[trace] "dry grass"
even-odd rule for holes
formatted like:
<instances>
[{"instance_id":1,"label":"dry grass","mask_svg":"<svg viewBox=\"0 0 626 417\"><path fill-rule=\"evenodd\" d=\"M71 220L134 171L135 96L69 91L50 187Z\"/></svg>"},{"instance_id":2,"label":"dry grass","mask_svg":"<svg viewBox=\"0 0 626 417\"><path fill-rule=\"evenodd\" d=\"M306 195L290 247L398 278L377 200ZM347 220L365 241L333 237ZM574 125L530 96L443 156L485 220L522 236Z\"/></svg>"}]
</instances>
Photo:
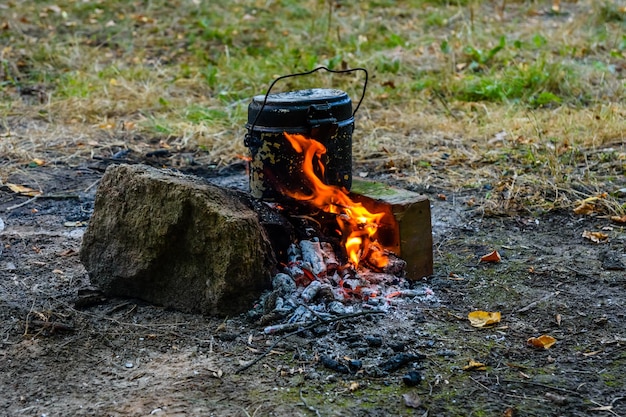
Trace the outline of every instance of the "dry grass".
<instances>
[{"instance_id":1,"label":"dry grass","mask_svg":"<svg viewBox=\"0 0 626 417\"><path fill-rule=\"evenodd\" d=\"M545 210L571 206L574 200L603 190L609 193L625 185L626 151L623 123L626 113L624 80L626 39L622 33L626 14L618 2L583 1L562 3L555 14L547 2L508 2L505 8L479 1L386 1L368 2L318 1L154 1L147 4L102 0L79 2L66 0L51 5L22 1L2 5L0 37L6 46L0 52L0 174L4 180L14 169L40 157L51 163L77 163L94 155L108 156L125 147L140 151L160 146L178 150L200 150L212 164L228 164L246 151L242 142L249 98L264 92L274 77L320 65L369 68L371 80L354 136L357 170L386 172L417 187L476 191L483 209L493 213ZM324 75L285 83L281 89L331 85L348 91L357 100L361 78ZM608 211L624 213L623 201L609 196Z\"/></svg>"}]
</instances>

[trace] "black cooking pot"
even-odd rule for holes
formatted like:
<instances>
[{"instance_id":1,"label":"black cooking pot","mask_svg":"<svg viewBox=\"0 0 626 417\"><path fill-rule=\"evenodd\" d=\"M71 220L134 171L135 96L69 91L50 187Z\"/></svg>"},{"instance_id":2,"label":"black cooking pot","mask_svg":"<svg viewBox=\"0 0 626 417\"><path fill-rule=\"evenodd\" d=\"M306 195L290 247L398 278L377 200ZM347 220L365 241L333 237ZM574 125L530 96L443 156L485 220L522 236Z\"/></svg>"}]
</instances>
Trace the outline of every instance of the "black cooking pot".
<instances>
[{"instance_id":1,"label":"black cooking pot","mask_svg":"<svg viewBox=\"0 0 626 417\"><path fill-rule=\"evenodd\" d=\"M284 136L285 132L291 134L300 134L320 142L326 147L326 153L320 158L325 170L317 169L316 174L324 183L350 189L352 180L352 135L354 128L354 115L363 100L367 82L367 72L360 68L342 71L331 71L324 67L319 67L312 71L280 77L273 82L265 95L258 95L253 98L248 108L247 132L245 142L251 153L250 172L250 190L253 196L268 200L280 199L284 195L284 191L307 193L308 188L302 172L302 155L297 153ZM353 112L352 102L348 94L341 90L316 88L270 94L271 89L278 80L289 77L310 74L321 69L333 72L348 72L363 70L366 75L362 98Z\"/></svg>"}]
</instances>

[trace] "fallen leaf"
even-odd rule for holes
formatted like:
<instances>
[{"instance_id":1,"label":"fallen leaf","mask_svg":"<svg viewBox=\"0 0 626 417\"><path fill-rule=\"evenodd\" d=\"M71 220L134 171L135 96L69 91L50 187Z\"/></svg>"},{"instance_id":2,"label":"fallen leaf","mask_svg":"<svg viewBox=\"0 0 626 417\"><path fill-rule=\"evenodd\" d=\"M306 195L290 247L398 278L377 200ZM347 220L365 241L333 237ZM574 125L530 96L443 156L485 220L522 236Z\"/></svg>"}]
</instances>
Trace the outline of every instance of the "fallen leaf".
<instances>
[{"instance_id":1,"label":"fallen leaf","mask_svg":"<svg viewBox=\"0 0 626 417\"><path fill-rule=\"evenodd\" d=\"M585 231L582 233L582 237L590 240L595 243L600 243L608 240L609 236L608 234L601 232L597 232Z\"/></svg>"},{"instance_id":2,"label":"fallen leaf","mask_svg":"<svg viewBox=\"0 0 626 417\"><path fill-rule=\"evenodd\" d=\"M438 194L437 193L437 198L440 200L445 201L447 200L447 196L444 194L440 194L442 193Z\"/></svg>"},{"instance_id":3,"label":"fallen leaf","mask_svg":"<svg viewBox=\"0 0 626 417\"><path fill-rule=\"evenodd\" d=\"M468 371L484 371L487 369L485 364L477 361L475 361L472 359L470 359L468 365L464 367L463 366L463 370Z\"/></svg>"},{"instance_id":4,"label":"fallen leaf","mask_svg":"<svg viewBox=\"0 0 626 417\"><path fill-rule=\"evenodd\" d=\"M479 262L486 262L497 263L501 261L501 257L497 250L494 250L494 251L481 257Z\"/></svg>"},{"instance_id":5,"label":"fallen leaf","mask_svg":"<svg viewBox=\"0 0 626 417\"><path fill-rule=\"evenodd\" d=\"M551 8L553 12L558 13L560 10L560 0L552 0L552 6Z\"/></svg>"},{"instance_id":6,"label":"fallen leaf","mask_svg":"<svg viewBox=\"0 0 626 417\"><path fill-rule=\"evenodd\" d=\"M539 348L548 349L553 346L556 342L556 339L548 335L542 335L538 337L532 337L527 340L527 343L532 346L536 348Z\"/></svg>"},{"instance_id":7,"label":"fallen leaf","mask_svg":"<svg viewBox=\"0 0 626 417\"><path fill-rule=\"evenodd\" d=\"M594 204L591 204L585 201L584 200L581 204L573 209L574 213L581 215L587 215L592 213L596 211L596 208Z\"/></svg>"},{"instance_id":8,"label":"fallen leaf","mask_svg":"<svg viewBox=\"0 0 626 417\"><path fill-rule=\"evenodd\" d=\"M348 388L350 392L353 392L359 389L360 387L360 386L359 382L354 381L352 382L351 382Z\"/></svg>"},{"instance_id":9,"label":"fallen leaf","mask_svg":"<svg viewBox=\"0 0 626 417\"><path fill-rule=\"evenodd\" d=\"M16 184L8 183L5 185L12 191L17 194L23 195L25 196L34 197L42 194L41 191L38 191L25 186L20 185Z\"/></svg>"},{"instance_id":10,"label":"fallen leaf","mask_svg":"<svg viewBox=\"0 0 626 417\"><path fill-rule=\"evenodd\" d=\"M403 399L406 406L412 408L419 408L421 404L421 401L417 392L413 391L408 393L403 394Z\"/></svg>"},{"instance_id":11,"label":"fallen leaf","mask_svg":"<svg viewBox=\"0 0 626 417\"><path fill-rule=\"evenodd\" d=\"M37 166L41 166L44 165L46 161L40 158L34 158L31 162Z\"/></svg>"},{"instance_id":12,"label":"fallen leaf","mask_svg":"<svg viewBox=\"0 0 626 417\"><path fill-rule=\"evenodd\" d=\"M481 328L493 325L499 323L501 319L501 313L499 312L473 311L468 314L468 318L472 326Z\"/></svg>"},{"instance_id":13,"label":"fallen leaf","mask_svg":"<svg viewBox=\"0 0 626 417\"><path fill-rule=\"evenodd\" d=\"M626 215L622 215L624 216L612 216L610 217L611 221L618 223L626 223Z\"/></svg>"},{"instance_id":14,"label":"fallen leaf","mask_svg":"<svg viewBox=\"0 0 626 417\"><path fill-rule=\"evenodd\" d=\"M513 408L507 408L503 413L503 417L514 417L515 413L515 409Z\"/></svg>"}]
</instances>

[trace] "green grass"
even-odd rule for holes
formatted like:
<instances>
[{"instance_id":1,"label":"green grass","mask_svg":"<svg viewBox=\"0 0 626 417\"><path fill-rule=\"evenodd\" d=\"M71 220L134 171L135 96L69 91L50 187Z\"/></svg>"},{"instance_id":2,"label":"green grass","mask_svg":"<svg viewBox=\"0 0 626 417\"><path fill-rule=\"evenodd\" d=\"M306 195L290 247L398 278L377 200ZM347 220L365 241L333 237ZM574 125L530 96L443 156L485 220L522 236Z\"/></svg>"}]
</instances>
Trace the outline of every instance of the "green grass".
<instances>
[{"instance_id":1,"label":"green grass","mask_svg":"<svg viewBox=\"0 0 626 417\"><path fill-rule=\"evenodd\" d=\"M225 164L246 152L242 142L248 102L253 95L264 93L275 77L324 65L331 68L364 67L371 73L368 91L357 121L354 152L357 162L377 161L410 183L421 184L424 178L438 178L437 186L453 189L508 181L510 173L521 176L529 194L548 200L546 204L523 199L516 207L554 207L572 204L574 193L561 193L563 200L550 200L551 189L568 190L570 180L593 182L593 189L605 189L604 179L623 177L625 170L623 115L626 111L626 89L622 67L626 57L625 12L613 2L564 2L558 14L542 3L510 2L503 11L490 3L471 1L329 2L320 0L267 2L253 0L200 2L155 0L147 4L109 0L83 2L65 1L50 4L37 2L9 2L0 19L0 40L5 47L0 52L0 123L15 131L15 117L35 120L45 113L49 129L41 132L41 152L60 152L43 139L53 133L65 135L64 129L103 141L100 127L133 122L135 134L211 151L208 158ZM357 101L362 87L363 76L319 73L312 76L286 80L276 86L276 91L317 86L344 89ZM1 149L13 160L33 158L14 147ZM35 87L40 93L36 100L23 92ZM503 141L490 142L500 131L507 134ZM112 141L122 133L113 129L108 136ZM618 201L612 206L623 211Z\"/></svg>"}]
</instances>

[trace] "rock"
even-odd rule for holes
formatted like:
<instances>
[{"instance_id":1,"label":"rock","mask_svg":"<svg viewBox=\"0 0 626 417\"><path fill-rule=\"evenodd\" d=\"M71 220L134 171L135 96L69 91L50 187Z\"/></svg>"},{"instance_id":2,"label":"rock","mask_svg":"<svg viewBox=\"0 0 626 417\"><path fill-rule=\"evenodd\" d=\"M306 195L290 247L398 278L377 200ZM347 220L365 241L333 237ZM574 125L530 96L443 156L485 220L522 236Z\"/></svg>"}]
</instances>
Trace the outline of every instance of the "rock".
<instances>
[{"instance_id":1,"label":"rock","mask_svg":"<svg viewBox=\"0 0 626 417\"><path fill-rule=\"evenodd\" d=\"M270 242L257 214L241 192L226 189L205 182L198 178L140 165L120 165L109 167L103 176L96 195L94 212L84 236L80 257L93 283L110 296L132 297L186 312L221 315L235 314L248 310L263 290L269 288L272 270L276 264Z\"/></svg>"}]
</instances>

